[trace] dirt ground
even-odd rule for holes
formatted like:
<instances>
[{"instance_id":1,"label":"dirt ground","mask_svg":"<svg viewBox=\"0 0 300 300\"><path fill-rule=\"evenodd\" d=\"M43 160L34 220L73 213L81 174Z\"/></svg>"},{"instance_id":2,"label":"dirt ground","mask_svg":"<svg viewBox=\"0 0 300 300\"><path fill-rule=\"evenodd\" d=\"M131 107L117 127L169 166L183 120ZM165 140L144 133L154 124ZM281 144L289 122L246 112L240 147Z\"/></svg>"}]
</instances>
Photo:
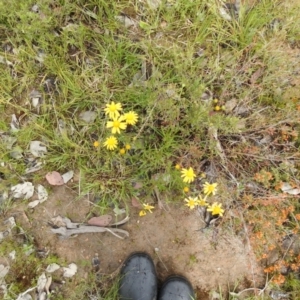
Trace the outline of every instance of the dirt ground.
<instances>
[{"instance_id":1,"label":"dirt ground","mask_svg":"<svg viewBox=\"0 0 300 300\"><path fill-rule=\"evenodd\" d=\"M78 270L78 276L87 277L87 273L92 271L91 259L98 253L101 265L100 273L110 274L117 270L125 258L134 251L145 251L151 255L154 260L160 281L174 273L183 275L187 277L201 296L197 299L207 299L209 291L218 290L218 287L226 288L236 286L239 290L251 286L259 287L263 285L262 273L247 242L243 242L233 234L220 226L215 229L211 227L202 231L197 230L205 226L198 211L190 210L181 204L166 206L166 210L157 208L143 217L138 216L139 209L129 204L129 221L120 227L130 233L129 238L122 240L109 233L96 233L82 234L63 240L51 232L51 228L47 223L51 218L59 215L64 217L66 216L74 222L85 222L94 204L86 198L78 199L77 195L67 186L54 188L48 200L38 206L31 212L14 212L16 222L33 236L39 249L44 249L65 259L67 263L87 261L87 267Z\"/></svg>"}]
</instances>

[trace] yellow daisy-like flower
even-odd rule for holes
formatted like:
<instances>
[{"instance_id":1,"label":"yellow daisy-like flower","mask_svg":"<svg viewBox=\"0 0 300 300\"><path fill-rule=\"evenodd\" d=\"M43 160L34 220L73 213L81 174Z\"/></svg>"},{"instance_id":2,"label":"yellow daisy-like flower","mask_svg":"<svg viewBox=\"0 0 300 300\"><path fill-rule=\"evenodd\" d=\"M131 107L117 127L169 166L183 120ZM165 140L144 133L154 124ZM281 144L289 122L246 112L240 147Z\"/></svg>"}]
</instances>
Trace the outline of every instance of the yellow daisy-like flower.
<instances>
[{"instance_id":1,"label":"yellow daisy-like flower","mask_svg":"<svg viewBox=\"0 0 300 300\"><path fill-rule=\"evenodd\" d=\"M139 213L139 216L145 216L146 215L146 211L145 210L141 210Z\"/></svg>"},{"instance_id":2,"label":"yellow daisy-like flower","mask_svg":"<svg viewBox=\"0 0 300 300\"><path fill-rule=\"evenodd\" d=\"M124 118L126 122L126 124L133 125L135 125L137 123L138 119L138 115L133 111L129 111L129 112L124 114Z\"/></svg>"},{"instance_id":3,"label":"yellow daisy-like flower","mask_svg":"<svg viewBox=\"0 0 300 300\"><path fill-rule=\"evenodd\" d=\"M221 208L222 204L221 203L219 204L216 202L214 203L210 206L208 207L207 211L209 211L213 214L211 215L216 215L223 216L224 211L225 210Z\"/></svg>"},{"instance_id":4,"label":"yellow daisy-like flower","mask_svg":"<svg viewBox=\"0 0 300 300\"><path fill-rule=\"evenodd\" d=\"M120 116L120 112L118 111L122 111L122 107L121 103L114 103L113 100L110 104L106 104L106 108L104 110L106 115L110 115L108 116L113 119L115 118L118 118Z\"/></svg>"},{"instance_id":5,"label":"yellow daisy-like flower","mask_svg":"<svg viewBox=\"0 0 300 300\"><path fill-rule=\"evenodd\" d=\"M112 134L118 133L119 135L120 133L121 128L122 130L126 129L127 125L124 121L124 118L122 116L118 118L114 118L112 121L108 121L106 127L108 128L112 128Z\"/></svg>"},{"instance_id":6,"label":"yellow daisy-like flower","mask_svg":"<svg viewBox=\"0 0 300 300\"><path fill-rule=\"evenodd\" d=\"M190 189L188 188L190 187L184 187L183 190L185 193L188 193Z\"/></svg>"},{"instance_id":7,"label":"yellow daisy-like flower","mask_svg":"<svg viewBox=\"0 0 300 300\"><path fill-rule=\"evenodd\" d=\"M198 204L198 199L196 198L189 197L183 201L187 202L185 205L189 207L190 209L194 209Z\"/></svg>"},{"instance_id":8,"label":"yellow daisy-like flower","mask_svg":"<svg viewBox=\"0 0 300 300\"><path fill-rule=\"evenodd\" d=\"M94 141L93 146L96 148L100 146L100 143L98 141Z\"/></svg>"},{"instance_id":9,"label":"yellow daisy-like flower","mask_svg":"<svg viewBox=\"0 0 300 300\"><path fill-rule=\"evenodd\" d=\"M115 150L113 149L117 148L118 142L116 138L114 137L116 136L111 136L109 137L105 140L104 145L108 150Z\"/></svg>"},{"instance_id":10,"label":"yellow daisy-like flower","mask_svg":"<svg viewBox=\"0 0 300 300\"><path fill-rule=\"evenodd\" d=\"M152 213L152 209L154 209L154 206L152 206L148 204L143 204L145 212L147 210L151 213Z\"/></svg>"},{"instance_id":11,"label":"yellow daisy-like flower","mask_svg":"<svg viewBox=\"0 0 300 300\"><path fill-rule=\"evenodd\" d=\"M183 182L189 183L194 181L195 177L196 177L196 175L191 167L188 169L183 168L181 172L182 173L181 177L183 178Z\"/></svg>"},{"instance_id":12,"label":"yellow daisy-like flower","mask_svg":"<svg viewBox=\"0 0 300 300\"><path fill-rule=\"evenodd\" d=\"M130 144L126 144L125 147L126 150L130 150L131 148Z\"/></svg>"},{"instance_id":13,"label":"yellow daisy-like flower","mask_svg":"<svg viewBox=\"0 0 300 300\"><path fill-rule=\"evenodd\" d=\"M200 195L197 200L197 204L200 206L208 206L208 203L206 202L206 198L203 199Z\"/></svg>"},{"instance_id":14,"label":"yellow daisy-like flower","mask_svg":"<svg viewBox=\"0 0 300 300\"><path fill-rule=\"evenodd\" d=\"M120 154L123 155L127 152L126 151L125 148L121 148L119 151Z\"/></svg>"},{"instance_id":15,"label":"yellow daisy-like flower","mask_svg":"<svg viewBox=\"0 0 300 300\"><path fill-rule=\"evenodd\" d=\"M206 196L211 195L209 194L215 195L217 190L217 183L214 183L210 184L207 182L206 181L203 187L203 190L204 194L208 195Z\"/></svg>"}]
</instances>

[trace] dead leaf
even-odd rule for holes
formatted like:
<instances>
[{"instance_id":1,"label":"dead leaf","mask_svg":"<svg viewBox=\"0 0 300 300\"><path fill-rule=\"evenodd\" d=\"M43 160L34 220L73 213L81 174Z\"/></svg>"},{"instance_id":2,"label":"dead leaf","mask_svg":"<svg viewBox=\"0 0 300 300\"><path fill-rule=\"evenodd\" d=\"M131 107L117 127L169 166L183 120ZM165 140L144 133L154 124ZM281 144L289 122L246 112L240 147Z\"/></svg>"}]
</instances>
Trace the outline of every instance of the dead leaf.
<instances>
[{"instance_id":1,"label":"dead leaf","mask_svg":"<svg viewBox=\"0 0 300 300\"><path fill-rule=\"evenodd\" d=\"M16 132L20 130L19 129L20 125L18 120L15 114L13 114L12 117L10 125L11 126L11 130L12 132Z\"/></svg>"},{"instance_id":2,"label":"dead leaf","mask_svg":"<svg viewBox=\"0 0 300 300\"><path fill-rule=\"evenodd\" d=\"M37 284L37 290L40 295L44 290L45 284L46 286L47 279L45 273L41 273L43 274L39 276Z\"/></svg>"},{"instance_id":3,"label":"dead leaf","mask_svg":"<svg viewBox=\"0 0 300 300\"><path fill-rule=\"evenodd\" d=\"M52 281L52 277L48 275L47 281L45 285L46 296L47 295L51 294L50 293L50 289L49 291Z\"/></svg>"},{"instance_id":4,"label":"dead leaf","mask_svg":"<svg viewBox=\"0 0 300 300\"><path fill-rule=\"evenodd\" d=\"M256 84L255 83L258 79L258 78L262 76L264 72L264 68L260 67L262 68L260 68L253 73L250 79L250 83L252 84Z\"/></svg>"},{"instance_id":5,"label":"dead leaf","mask_svg":"<svg viewBox=\"0 0 300 300\"><path fill-rule=\"evenodd\" d=\"M95 257L92 258L92 264L95 271L96 272L98 272L100 269L100 262L99 258L98 253L95 253Z\"/></svg>"},{"instance_id":6,"label":"dead leaf","mask_svg":"<svg viewBox=\"0 0 300 300\"><path fill-rule=\"evenodd\" d=\"M62 238L65 239L70 237L74 235L85 233L99 233L108 232L121 239L123 239L127 237L129 237L129 233L126 231L121 229L115 228L102 227L86 225L82 225L78 227L71 229L67 229L66 227L54 228L51 229L52 232L58 234L62 235ZM125 236L123 237L121 236L116 233L120 233Z\"/></svg>"},{"instance_id":7,"label":"dead leaf","mask_svg":"<svg viewBox=\"0 0 300 300\"><path fill-rule=\"evenodd\" d=\"M59 218L64 222L63 227L57 228L53 228L50 230L54 233L62 235L62 238L65 239L71 236L76 234L87 233L97 233L108 232L121 239L125 239L124 238L129 236L128 232L124 230L116 228L112 228L95 226L87 225L83 225L79 223L74 223L69 219L65 217L64 218L60 217ZM112 224L112 226L115 226L120 225L125 223L130 219L127 215L126 218L125 218L119 222ZM53 218L51 219L54 224L54 220L58 218L57 216L57 218ZM125 236L123 237L117 234L120 233Z\"/></svg>"},{"instance_id":8,"label":"dead leaf","mask_svg":"<svg viewBox=\"0 0 300 300\"><path fill-rule=\"evenodd\" d=\"M220 142L218 138L218 135L217 130L212 124L208 129L208 135L212 144L212 145L221 159L223 163L226 161L226 157L225 156L224 151Z\"/></svg>"},{"instance_id":9,"label":"dead leaf","mask_svg":"<svg viewBox=\"0 0 300 300\"><path fill-rule=\"evenodd\" d=\"M45 177L49 184L52 185L63 185L64 183L64 181L60 173L56 172L57 171L53 171L48 173L47 173Z\"/></svg>"},{"instance_id":10,"label":"dead leaf","mask_svg":"<svg viewBox=\"0 0 300 300\"><path fill-rule=\"evenodd\" d=\"M12 191L14 199L15 198L22 198L27 199L31 198L34 192L34 187L32 183L30 182L23 182L25 183L14 185L16 186L11 187L11 191Z\"/></svg>"},{"instance_id":11,"label":"dead leaf","mask_svg":"<svg viewBox=\"0 0 300 300\"><path fill-rule=\"evenodd\" d=\"M29 95L30 99L31 97L33 107L36 108L41 104L42 100L42 95L39 91L35 90L32 90Z\"/></svg>"},{"instance_id":12,"label":"dead leaf","mask_svg":"<svg viewBox=\"0 0 300 300\"><path fill-rule=\"evenodd\" d=\"M87 223L90 225L98 226L103 227L105 227L109 225L112 220L112 217L109 215L101 215L103 216L95 217L91 218Z\"/></svg>"}]
</instances>

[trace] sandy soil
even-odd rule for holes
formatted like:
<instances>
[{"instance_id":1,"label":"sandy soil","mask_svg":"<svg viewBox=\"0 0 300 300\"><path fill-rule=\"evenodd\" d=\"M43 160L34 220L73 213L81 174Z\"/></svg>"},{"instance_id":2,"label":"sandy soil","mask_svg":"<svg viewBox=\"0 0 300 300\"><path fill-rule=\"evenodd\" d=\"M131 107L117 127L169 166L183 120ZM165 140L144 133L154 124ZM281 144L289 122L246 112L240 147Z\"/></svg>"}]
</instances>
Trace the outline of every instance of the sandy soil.
<instances>
[{"instance_id":1,"label":"sandy soil","mask_svg":"<svg viewBox=\"0 0 300 300\"><path fill-rule=\"evenodd\" d=\"M67 186L55 187L48 200L37 207L31 212L14 213L17 222L34 237L38 249L44 249L63 258L69 263L74 262L87 261L86 267L79 270L78 275L86 277L88 272L92 271L91 259L98 253L101 264L100 273L110 274L117 270L125 258L134 251L146 251L153 257L160 281L173 273L182 274L188 278L201 295L201 299L205 299L204 294L209 291L215 290L219 287L226 288L235 286L240 289L252 286L263 286L261 271L247 242L243 242L227 229L221 229L222 226L208 228L202 231L197 229L203 228L204 224L198 212L190 210L182 205L167 205L169 211L157 208L152 212L143 217L138 216L139 209L129 205L129 212L130 220L119 228L129 231L129 238L122 240L108 233L96 233L82 234L63 240L51 232L51 228L47 223L54 217L58 215L69 218L74 222L86 222L93 205L87 198L78 199L77 195Z\"/></svg>"}]
</instances>

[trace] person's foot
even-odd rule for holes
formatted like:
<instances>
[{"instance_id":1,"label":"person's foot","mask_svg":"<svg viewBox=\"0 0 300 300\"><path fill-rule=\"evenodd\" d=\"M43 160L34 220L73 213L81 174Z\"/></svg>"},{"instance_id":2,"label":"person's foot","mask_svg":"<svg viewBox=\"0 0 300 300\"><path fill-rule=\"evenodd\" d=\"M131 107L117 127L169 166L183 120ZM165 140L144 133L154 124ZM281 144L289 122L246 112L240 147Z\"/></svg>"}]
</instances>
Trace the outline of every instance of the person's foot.
<instances>
[{"instance_id":1,"label":"person's foot","mask_svg":"<svg viewBox=\"0 0 300 300\"><path fill-rule=\"evenodd\" d=\"M157 294L157 278L155 269L154 264L151 258L148 254L139 252L131 255L126 259L121 270L121 275L119 291L120 300L156 300Z\"/></svg>"},{"instance_id":2,"label":"person's foot","mask_svg":"<svg viewBox=\"0 0 300 300\"><path fill-rule=\"evenodd\" d=\"M194 295L193 289L191 285L188 280L184 277L177 275L170 277L166 279L161 288L159 293L158 300L193 300L195 296Z\"/></svg>"}]
</instances>

